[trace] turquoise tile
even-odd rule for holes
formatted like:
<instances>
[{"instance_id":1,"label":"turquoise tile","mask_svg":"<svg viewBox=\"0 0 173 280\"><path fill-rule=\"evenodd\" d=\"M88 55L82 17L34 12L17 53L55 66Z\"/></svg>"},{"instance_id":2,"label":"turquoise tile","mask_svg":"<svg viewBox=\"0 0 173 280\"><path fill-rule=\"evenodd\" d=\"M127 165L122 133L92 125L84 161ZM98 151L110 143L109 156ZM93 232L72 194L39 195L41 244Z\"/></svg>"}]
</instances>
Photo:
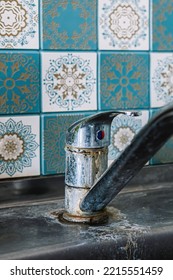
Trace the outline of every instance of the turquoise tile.
<instances>
[{"instance_id":1,"label":"turquoise tile","mask_svg":"<svg viewBox=\"0 0 173 280\"><path fill-rule=\"evenodd\" d=\"M153 165L160 164L172 163L173 161L173 137L171 137L167 142L155 155L151 160L150 163L151 164Z\"/></svg>"},{"instance_id":2,"label":"turquoise tile","mask_svg":"<svg viewBox=\"0 0 173 280\"><path fill-rule=\"evenodd\" d=\"M101 53L100 58L100 103L101 109L145 109L149 108L149 57L147 53Z\"/></svg>"},{"instance_id":3,"label":"turquoise tile","mask_svg":"<svg viewBox=\"0 0 173 280\"><path fill-rule=\"evenodd\" d=\"M39 103L40 95L40 81L39 58L39 54L35 52L20 52L22 53L14 52L6 52L1 51L0 54L0 114L5 114L28 113L38 113L40 110L40 101Z\"/></svg>"},{"instance_id":4,"label":"turquoise tile","mask_svg":"<svg viewBox=\"0 0 173 280\"><path fill-rule=\"evenodd\" d=\"M80 119L86 116L88 114L49 114L47 115L42 115L42 174L44 175L51 174L64 173L65 169L65 140L66 132L70 125Z\"/></svg>"},{"instance_id":5,"label":"turquoise tile","mask_svg":"<svg viewBox=\"0 0 173 280\"><path fill-rule=\"evenodd\" d=\"M64 50L75 49L82 49L91 50L96 49L96 0L82 0L84 1L77 0L73 1L69 0L60 1L48 0L42 0L42 24L43 22L42 31L42 49L60 49Z\"/></svg>"},{"instance_id":6,"label":"turquoise tile","mask_svg":"<svg viewBox=\"0 0 173 280\"><path fill-rule=\"evenodd\" d=\"M173 4L172 0L163 1L157 0L153 0L153 9L152 24L153 28L152 32L153 42L153 50L162 50L169 51L173 50Z\"/></svg>"},{"instance_id":7,"label":"turquoise tile","mask_svg":"<svg viewBox=\"0 0 173 280\"><path fill-rule=\"evenodd\" d=\"M153 157L150 161L150 164L154 165L159 164L163 164L172 163L173 161L173 137L171 137L162 147ZM150 113L150 117L154 116L158 111L159 113L159 109L152 109Z\"/></svg>"}]
</instances>

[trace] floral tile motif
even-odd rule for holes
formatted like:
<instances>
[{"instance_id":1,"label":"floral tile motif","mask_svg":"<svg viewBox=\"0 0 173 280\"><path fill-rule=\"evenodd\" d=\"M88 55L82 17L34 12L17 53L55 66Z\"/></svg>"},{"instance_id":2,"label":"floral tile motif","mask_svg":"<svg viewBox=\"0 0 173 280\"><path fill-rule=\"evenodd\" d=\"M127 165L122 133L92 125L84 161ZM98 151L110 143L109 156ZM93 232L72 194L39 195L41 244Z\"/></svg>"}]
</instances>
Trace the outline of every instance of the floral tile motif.
<instances>
[{"instance_id":1,"label":"floral tile motif","mask_svg":"<svg viewBox=\"0 0 173 280\"><path fill-rule=\"evenodd\" d=\"M96 70L97 66L96 59L96 53L80 53L46 52L42 52L42 88L43 112L73 111L94 110L98 109L97 108L96 77Z\"/></svg>"},{"instance_id":2,"label":"floral tile motif","mask_svg":"<svg viewBox=\"0 0 173 280\"><path fill-rule=\"evenodd\" d=\"M0 178L18 177L38 175L40 174L40 168L39 161L40 163L39 140L39 116L31 116L29 117L25 116L21 117L17 116L15 117L0 117Z\"/></svg>"},{"instance_id":3,"label":"floral tile motif","mask_svg":"<svg viewBox=\"0 0 173 280\"><path fill-rule=\"evenodd\" d=\"M95 50L97 46L96 45L96 0L77 0L73 1L69 0L56 1L52 0L42 0L42 14L43 18L42 20L43 24L42 45L43 49L50 49L73 50L71 49Z\"/></svg>"},{"instance_id":4,"label":"floral tile motif","mask_svg":"<svg viewBox=\"0 0 173 280\"><path fill-rule=\"evenodd\" d=\"M26 113L35 113L40 111L39 97L40 91L39 54L35 52L29 53L30 52L25 53L23 52L19 53L15 52L0 52L0 114Z\"/></svg>"},{"instance_id":5,"label":"floral tile motif","mask_svg":"<svg viewBox=\"0 0 173 280\"><path fill-rule=\"evenodd\" d=\"M42 115L42 174L44 175L51 174L64 173L65 171L65 142L66 132L70 125L75 122L85 117L87 115L85 114L76 114L72 113L74 114L52 114Z\"/></svg>"},{"instance_id":6,"label":"floral tile motif","mask_svg":"<svg viewBox=\"0 0 173 280\"><path fill-rule=\"evenodd\" d=\"M153 5L152 10L153 11L152 20L152 32L153 50L172 51L173 49L173 23L172 25L173 19L173 11L172 13L173 5L172 0L162 1L158 0L154 0L152 1Z\"/></svg>"},{"instance_id":7,"label":"floral tile motif","mask_svg":"<svg viewBox=\"0 0 173 280\"><path fill-rule=\"evenodd\" d=\"M123 109L127 110L136 108L137 109L145 109L149 108L149 59L148 54L140 53L141 54L133 53L102 53L100 57L100 97L101 109Z\"/></svg>"},{"instance_id":8,"label":"floral tile motif","mask_svg":"<svg viewBox=\"0 0 173 280\"><path fill-rule=\"evenodd\" d=\"M160 107L165 105L168 104L173 101L173 53L151 53L151 83L150 81L151 89L150 97L151 99L151 107Z\"/></svg>"},{"instance_id":9,"label":"floral tile motif","mask_svg":"<svg viewBox=\"0 0 173 280\"><path fill-rule=\"evenodd\" d=\"M38 30L38 0L1 0L0 3L0 48L7 49L14 49L19 48L24 49L28 48L29 49L39 49Z\"/></svg>"},{"instance_id":10,"label":"floral tile motif","mask_svg":"<svg viewBox=\"0 0 173 280\"><path fill-rule=\"evenodd\" d=\"M111 143L109 147L109 151L108 156L109 162L110 164L113 160L117 159L124 150L131 142L134 137L140 130L148 121L149 117L149 115L148 111L138 111L139 116L127 115L119 115L113 120L111 128Z\"/></svg>"},{"instance_id":11,"label":"floral tile motif","mask_svg":"<svg viewBox=\"0 0 173 280\"><path fill-rule=\"evenodd\" d=\"M105 50L149 50L149 0L99 0L99 48Z\"/></svg>"},{"instance_id":12,"label":"floral tile motif","mask_svg":"<svg viewBox=\"0 0 173 280\"><path fill-rule=\"evenodd\" d=\"M172 163L173 161L173 137L171 137L162 147L152 158L150 161L150 164L154 165L159 164L163 164ZM151 117L155 115L159 110L160 109L152 109L150 114L151 116Z\"/></svg>"}]
</instances>

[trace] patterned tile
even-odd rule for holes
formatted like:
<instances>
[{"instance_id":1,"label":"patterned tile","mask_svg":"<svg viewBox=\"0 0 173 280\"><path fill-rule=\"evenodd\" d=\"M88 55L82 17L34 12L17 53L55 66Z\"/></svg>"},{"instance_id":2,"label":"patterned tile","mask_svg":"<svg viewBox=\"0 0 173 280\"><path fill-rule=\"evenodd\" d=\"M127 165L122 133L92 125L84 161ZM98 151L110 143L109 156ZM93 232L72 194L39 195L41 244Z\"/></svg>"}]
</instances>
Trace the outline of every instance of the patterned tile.
<instances>
[{"instance_id":1,"label":"patterned tile","mask_svg":"<svg viewBox=\"0 0 173 280\"><path fill-rule=\"evenodd\" d=\"M89 52L83 53L73 52L75 53L55 52L42 52L42 88L43 112L75 111L92 110L96 110L97 108L96 76L96 70L97 66L96 57L96 53Z\"/></svg>"},{"instance_id":2,"label":"patterned tile","mask_svg":"<svg viewBox=\"0 0 173 280\"><path fill-rule=\"evenodd\" d=\"M45 49L59 49L64 50L75 49L92 50L96 49L96 0L77 0L73 1L69 0L56 1L52 0L42 0L42 18L43 16L42 23L43 21L42 47Z\"/></svg>"},{"instance_id":3,"label":"patterned tile","mask_svg":"<svg viewBox=\"0 0 173 280\"><path fill-rule=\"evenodd\" d=\"M172 25L173 19L173 5L172 0L166 0L168 1L160 0L153 0L153 6L152 11L153 9L152 24L152 28L153 46L153 50L159 50L172 51L173 49L173 23Z\"/></svg>"},{"instance_id":4,"label":"patterned tile","mask_svg":"<svg viewBox=\"0 0 173 280\"><path fill-rule=\"evenodd\" d=\"M19 177L38 175L40 174L40 164L39 137L39 116L23 116L21 117L17 116L15 117L0 117L0 178Z\"/></svg>"},{"instance_id":5,"label":"patterned tile","mask_svg":"<svg viewBox=\"0 0 173 280\"><path fill-rule=\"evenodd\" d=\"M39 54L35 52L23 52L19 53L15 52L0 52L0 114L26 113L35 113L40 111L39 97L40 91L40 82L39 59Z\"/></svg>"},{"instance_id":6,"label":"patterned tile","mask_svg":"<svg viewBox=\"0 0 173 280\"><path fill-rule=\"evenodd\" d=\"M109 147L109 155L108 153L109 165L113 160L117 159L124 150L131 142L134 137L140 130L148 121L149 117L149 115L148 111L138 111L139 115L140 116L120 115L119 115L113 120L111 130L111 143Z\"/></svg>"},{"instance_id":7,"label":"patterned tile","mask_svg":"<svg viewBox=\"0 0 173 280\"><path fill-rule=\"evenodd\" d=\"M149 108L149 58L147 53L108 53L102 53L100 57L100 93L101 109L140 109L145 109Z\"/></svg>"},{"instance_id":8,"label":"patterned tile","mask_svg":"<svg viewBox=\"0 0 173 280\"><path fill-rule=\"evenodd\" d=\"M173 161L173 137L171 137L162 147L153 157L150 161L150 164L156 165L157 164L163 164L172 163ZM151 110L151 117L155 115L159 110L158 109L155 109Z\"/></svg>"},{"instance_id":9,"label":"patterned tile","mask_svg":"<svg viewBox=\"0 0 173 280\"><path fill-rule=\"evenodd\" d=\"M173 53L160 53L156 52L158 53L151 53L151 70L150 75L151 73L151 83L150 81L151 89L150 93L151 103L151 107L160 107L165 105L173 101Z\"/></svg>"},{"instance_id":10,"label":"patterned tile","mask_svg":"<svg viewBox=\"0 0 173 280\"><path fill-rule=\"evenodd\" d=\"M30 0L32 1L24 0L1 0L0 3L0 48L7 49L27 49L25 48L32 49L39 49L39 42L38 37L39 39L38 28L38 4L39 0Z\"/></svg>"},{"instance_id":11,"label":"patterned tile","mask_svg":"<svg viewBox=\"0 0 173 280\"><path fill-rule=\"evenodd\" d=\"M149 0L99 0L99 48L103 50L149 50Z\"/></svg>"},{"instance_id":12,"label":"patterned tile","mask_svg":"<svg viewBox=\"0 0 173 280\"><path fill-rule=\"evenodd\" d=\"M50 114L46 115L42 115L42 175L51 174L64 173L65 171L65 142L66 132L70 125L73 123L86 116L86 114Z\"/></svg>"}]
</instances>

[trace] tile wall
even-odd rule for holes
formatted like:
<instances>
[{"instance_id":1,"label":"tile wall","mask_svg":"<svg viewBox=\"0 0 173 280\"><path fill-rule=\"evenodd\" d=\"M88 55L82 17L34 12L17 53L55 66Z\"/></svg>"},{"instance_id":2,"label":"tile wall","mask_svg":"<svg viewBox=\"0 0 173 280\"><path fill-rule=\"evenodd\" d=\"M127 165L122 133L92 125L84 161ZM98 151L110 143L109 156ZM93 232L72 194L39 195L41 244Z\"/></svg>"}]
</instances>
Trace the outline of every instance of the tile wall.
<instances>
[{"instance_id":1,"label":"tile wall","mask_svg":"<svg viewBox=\"0 0 173 280\"><path fill-rule=\"evenodd\" d=\"M0 178L7 178L55 174L64 172L64 155L65 132L71 123L81 118L99 111L110 110L140 111L139 117L120 116L114 119L112 126L111 143L109 151L109 162L118 157L134 136L155 112L160 108L173 100L173 0L97 0L4 0L0 0ZM170 139L160 151L151 159L150 164L168 163L173 162L173 139Z\"/></svg>"}]
</instances>

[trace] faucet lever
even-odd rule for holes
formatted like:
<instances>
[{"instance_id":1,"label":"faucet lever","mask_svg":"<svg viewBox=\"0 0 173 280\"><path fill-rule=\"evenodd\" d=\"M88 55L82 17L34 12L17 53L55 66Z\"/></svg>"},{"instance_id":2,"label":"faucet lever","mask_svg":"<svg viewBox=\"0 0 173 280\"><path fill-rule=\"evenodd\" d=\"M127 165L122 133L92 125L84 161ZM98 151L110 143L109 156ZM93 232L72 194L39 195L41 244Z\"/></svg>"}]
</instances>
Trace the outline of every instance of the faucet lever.
<instances>
[{"instance_id":1,"label":"faucet lever","mask_svg":"<svg viewBox=\"0 0 173 280\"><path fill-rule=\"evenodd\" d=\"M67 131L66 138L66 146L69 146L79 148L97 148L109 146L110 142L110 128L113 118L120 114L125 114L124 112L114 111L110 111L108 112L104 112L96 114L80 120L71 125Z\"/></svg>"}]
</instances>

